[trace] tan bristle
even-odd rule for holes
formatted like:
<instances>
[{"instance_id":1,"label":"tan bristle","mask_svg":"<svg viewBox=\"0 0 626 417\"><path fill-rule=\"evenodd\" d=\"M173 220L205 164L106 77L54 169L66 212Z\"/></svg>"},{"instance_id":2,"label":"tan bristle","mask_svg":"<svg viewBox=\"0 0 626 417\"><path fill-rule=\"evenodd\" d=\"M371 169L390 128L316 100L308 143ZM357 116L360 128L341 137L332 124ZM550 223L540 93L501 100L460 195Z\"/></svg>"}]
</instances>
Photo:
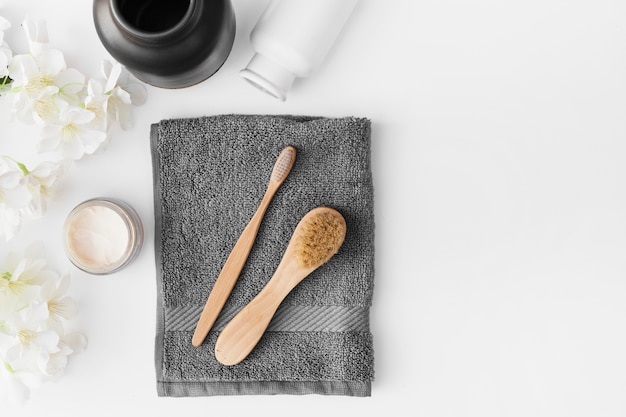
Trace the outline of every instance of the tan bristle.
<instances>
[{"instance_id":1,"label":"tan bristle","mask_svg":"<svg viewBox=\"0 0 626 417\"><path fill-rule=\"evenodd\" d=\"M328 212L322 212L313 216L301 225L300 231L296 239L295 245L296 255L299 261L300 266L307 268L313 267L317 267L328 261L340 248L344 240L346 231L343 219L332 213Z\"/></svg>"},{"instance_id":2,"label":"tan bristle","mask_svg":"<svg viewBox=\"0 0 626 417\"><path fill-rule=\"evenodd\" d=\"M292 167L295 160L296 149L290 146L283 149L279 155L272 171L271 180L277 182L282 182L290 171Z\"/></svg>"}]
</instances>

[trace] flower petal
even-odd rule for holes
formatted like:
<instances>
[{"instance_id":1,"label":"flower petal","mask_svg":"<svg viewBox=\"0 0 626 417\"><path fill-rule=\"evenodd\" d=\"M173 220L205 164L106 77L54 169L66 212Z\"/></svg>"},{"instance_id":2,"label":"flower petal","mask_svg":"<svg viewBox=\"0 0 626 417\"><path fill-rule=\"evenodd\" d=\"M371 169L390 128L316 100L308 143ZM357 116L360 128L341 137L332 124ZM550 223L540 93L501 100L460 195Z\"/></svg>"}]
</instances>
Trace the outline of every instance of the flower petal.
<instances>
[{"instance_id":1,"label":"flower petal","mask_svg":"<svg viewBox=\"0 0 626 417\"><path fill-rule=\"evenodd\" d=\"M37 61L39 65L40 72L48 76L55 76L61 72L65 67L65 60L63 55L61 51L53 49L49 49L44 51L38 56Z\"/></svg>"},{"instance_id":2,"label":"flower petal","mask_svg":"<svg viewBox=\"0 0 626 417\"><path fill-rule=\"evenodd\" d=\"M64 343L65 343L71 348L74 353L78 353L86 349L87 345L87 340L85 336L81 333L77 332L73 332L65 335L62 339Z\"/></svg>"},{"instance_id":3,"label":"flower petal","mask_svg":"<svg viewBox=\"0 0 626 417\"><path fill-rule=\"evenodd\" d=\"M36 343L43 351L50 353L54 353L59 351L59 345L60 337L58 333L54 331L50 330L45 330L47 331L42 331L37 334Z\"/></svg>"},{"instance_id":4,"label":"flower petal","mask_svg":"<svg viewBox=\"0 0 626 417\"><path fill-rule=\"evenodd\" d=\"M109 92L113 90L117 86L119 78L122 72L122 66L118 62L111 64L110 62L109 64L107 76L107 82L105 88L105 92ZM107 62L109 61L104 61Z\"/></svg>"},{"instance_id":5,"label":"flower petal","mask_svg":"<svg viewBox=\"0 0 626 417\"><path fill-rule=\"evenodd\" d=\"M95 115L94 113L88 110L75 106L69 106L61 115L61 119L67 123L78 124L86 124L90 122L94 119Z\"/></svg>"},{"instance_id":6,"label":"flower petal","mask_svg":"<svg viewBox=\"0 0 626 417\"><path fill-rule=\"evenodd\" d=\"M7 387L0 391L0 398L2 398L2 403L5 404L6 403L14 405L23 405L30 397L30 391L28 387L23 383L19 376L12 374L8 374L6 378L4 379Z\"/></svg>"},{"instance_id":7,"label":"flower petal","mask_svg":"<svg viewBox=\"0 0 626 417\"><path fill-rule=\"evenodd\" d=\"M37 149L41 152L50 152L58 150L61 146L61 126L55 125L45 125L41 130L40 134L40 138L37 144Z\"/></svg>"},{"instance_id":8,"label":"flower petal","mask_svg":"<svg viewBox=\"0 0 626 417\"><path fill-rule=\"evenodd\" d=\"M107 135L103 132L89 130L82 132L81 137L85 152L88 154L93 154L107 138Z\"/></svg>"},{"instance_id":9,"label":"flower petal","mask_svg":"<svg viewBox=\"0 0 626 417\"><path fill-rule=\"evenodd\" d=\"M28 205L33 199L33 195L30 190L26 187L17 185L17 186L12 188L4 189L2 195L3 197L1 201L9 207L16 209L21 209Z\"/></svg>"},{"instance_id":10,"label":"flower petal","mask_svg":"<svg viewBox=\"0 0 626 417\"><path fill-rule=\"evenodd\" d=\"M40 55L47 47L49 42L46 24L44 20L34 21L28 15L23 22L22 25L25 31L30 51L34 55Z\"/></svg>"},{"instance_id":11,"label":"flower petal","mask_svg":"<svg viewBox=\"0 0 626 417\"><path fill-rule=\"evenodd\" d=\"M63 156L71 160L78 160L82 158L85 153L85 149L82 142L79 140L70 140L72 141L62 143L61 151Z\"/></svg>"}]
</instances>

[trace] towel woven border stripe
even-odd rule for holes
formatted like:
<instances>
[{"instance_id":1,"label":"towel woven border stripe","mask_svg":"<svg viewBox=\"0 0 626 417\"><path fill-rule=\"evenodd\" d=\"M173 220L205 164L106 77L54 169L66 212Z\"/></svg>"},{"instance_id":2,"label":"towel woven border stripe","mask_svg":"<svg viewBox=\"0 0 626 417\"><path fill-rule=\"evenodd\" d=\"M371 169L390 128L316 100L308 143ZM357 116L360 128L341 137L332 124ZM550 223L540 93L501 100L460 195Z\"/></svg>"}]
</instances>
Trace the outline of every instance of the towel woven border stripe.
<instances>
[{"instance_id":1,"label":"towel woven border stripe","mask_svg":"<svg viewBox=\"0 0 626 417\"><path fill-rule=\"evenodd\" d=\"M364 307L328 306L281 306L276 313L268 327L268 331L366 331L369 327L369 309ZM182 307L165 308L165 331L193 331L204 306L180 306ZM225 308L221 313L214 324L213 329L217 331L222 330L227 323L232 319L239 310L235 308Z\"/></svg>"}]
</instances>

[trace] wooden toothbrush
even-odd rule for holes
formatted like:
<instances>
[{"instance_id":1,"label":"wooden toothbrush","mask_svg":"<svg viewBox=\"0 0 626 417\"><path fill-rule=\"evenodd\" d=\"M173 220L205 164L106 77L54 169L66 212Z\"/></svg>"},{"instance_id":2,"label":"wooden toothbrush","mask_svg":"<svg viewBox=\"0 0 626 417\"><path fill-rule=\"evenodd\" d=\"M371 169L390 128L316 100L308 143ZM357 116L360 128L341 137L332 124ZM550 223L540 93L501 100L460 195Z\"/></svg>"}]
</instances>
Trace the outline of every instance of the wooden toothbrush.
<instances>
[{"instance_id":1,"label":"wooden toothbrush","mask_svg":"<svg viewBox=\"0 0 626 417\"><path fill-rule=\"evenodd\" d=\"M236 243L226 261L210 293L197 324L192 339L192 345L197 347L202 344L218 316L231 292L240 274L252 248L262 220L272 198L291 170L295 161L296 151L294 147L288 146L280 152L274 165L266 191L258 208Z\"/></svg>"},{"instance_id":2,"label":"wooden toothbrush","mask_svg":"<svg viewBox=\"0 0 626 417\"><path fill-rule=\"evenodd\" d=\"M291 238L281 261L272 277L260 293L236 315L225 327L218 337L215 348L215 354L218 361L225 365L236 365L248 356L261 338L280 304L293 288L312 272L330 259L341 247L346 235L346 221L339 212L329 207L318 207L305 215L298 224Z\"/></svg>"}]
</instances>

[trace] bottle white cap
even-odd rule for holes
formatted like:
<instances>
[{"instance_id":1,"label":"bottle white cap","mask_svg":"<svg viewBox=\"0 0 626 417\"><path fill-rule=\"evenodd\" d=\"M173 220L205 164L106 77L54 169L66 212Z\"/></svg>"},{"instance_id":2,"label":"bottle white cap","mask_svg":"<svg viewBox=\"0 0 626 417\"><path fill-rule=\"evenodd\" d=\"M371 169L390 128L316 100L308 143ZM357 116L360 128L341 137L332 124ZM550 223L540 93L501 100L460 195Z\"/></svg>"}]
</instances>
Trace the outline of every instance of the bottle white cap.
<instances>
[{"instance_id":1,"label":"bottle white cap","mask_svg":"<svg viewBox=\"0 0 626 417\"><path fill-rule=\"evenodd\" d=\"M258 53L253 56L246 68L240 71L240 75L252 84L263 91L283 101L285 101L289 89L296 77L293 73L287 70L270 59Z\"/></svg>"}]
</instances>

